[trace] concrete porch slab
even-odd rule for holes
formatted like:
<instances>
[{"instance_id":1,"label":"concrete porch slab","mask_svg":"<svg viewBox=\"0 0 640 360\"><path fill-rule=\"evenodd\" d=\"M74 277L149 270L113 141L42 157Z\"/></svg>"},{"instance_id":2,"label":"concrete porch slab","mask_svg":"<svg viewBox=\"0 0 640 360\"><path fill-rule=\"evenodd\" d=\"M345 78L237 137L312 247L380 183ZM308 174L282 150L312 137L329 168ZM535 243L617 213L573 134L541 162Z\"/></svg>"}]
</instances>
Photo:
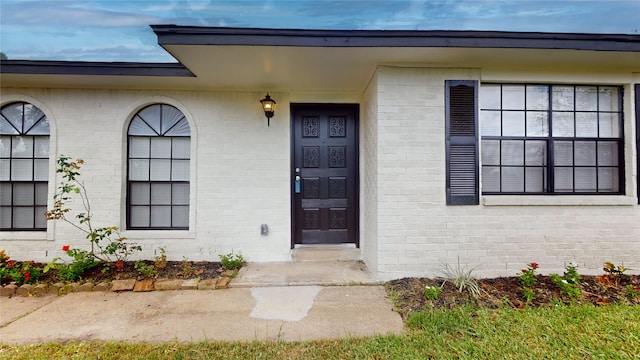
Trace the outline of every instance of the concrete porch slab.
<instances>
[{"instance_id":1,"label":"concrete porch slab","mask_svg":"<svg viewBox=\"0 0 640 360\"><path fill-rule=\"evenodd\" d=\"M249 287L286 286L307 286L311 285L326 286L361 285L378 284L362 261L334 261L300 261L282 262L250 263L244 266L232 281L230 287L236 288Z\"/></svg>"}]
</instances>

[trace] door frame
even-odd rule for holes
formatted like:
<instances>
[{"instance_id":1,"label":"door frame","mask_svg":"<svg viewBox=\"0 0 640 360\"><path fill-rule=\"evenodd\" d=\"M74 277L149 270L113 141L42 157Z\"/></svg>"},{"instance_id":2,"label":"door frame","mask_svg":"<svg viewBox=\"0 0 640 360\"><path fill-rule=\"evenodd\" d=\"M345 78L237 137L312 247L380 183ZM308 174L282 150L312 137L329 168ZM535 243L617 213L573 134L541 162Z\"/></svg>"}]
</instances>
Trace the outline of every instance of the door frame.
<instances>
[{"instance_id":1,"label":"door frame","mask_svg":"<svg viewBox=\"0 0 640 360\"><path fill-rule=\"evenodd\" d=\"M355 129L354 140L355 162L354 166L355 178L356 200L354 206L354 210L356 213L354 230L355 244L356 248L360 248L360 175L360 143L359 139L360 131L360 103L290 103L290 173L289 177L290 189L290 201L291 237L290 248L294 249L296 245L296 230L295 193L294 183L295 175L295 158L294 154L296 147L294 122L296 110L324 108L340 107L351 108L354 113Z\"/></svg>"}]
</instances>

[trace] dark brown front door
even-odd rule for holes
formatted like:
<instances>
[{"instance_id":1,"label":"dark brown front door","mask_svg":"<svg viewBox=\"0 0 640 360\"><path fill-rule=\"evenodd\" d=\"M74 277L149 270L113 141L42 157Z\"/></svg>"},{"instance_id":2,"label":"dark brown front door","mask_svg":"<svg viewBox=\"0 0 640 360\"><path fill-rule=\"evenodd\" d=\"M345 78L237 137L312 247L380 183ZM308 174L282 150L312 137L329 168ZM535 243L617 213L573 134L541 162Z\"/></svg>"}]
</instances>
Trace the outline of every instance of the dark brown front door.
<instances>
[{"instance_id":1,"label":"dark brown front door","mask_svg":"<svg viewBox=\"0 0 640 360\"><path fill-rule=\"evenodd\" d=\"M353 243L359 246L358 231L358 105L344 104L293 104L291 108L292 112L292 149L293 153L292 176L292 231L293 235L292 246L296 244L324 244Z\"/></svg>"}]
</instances>

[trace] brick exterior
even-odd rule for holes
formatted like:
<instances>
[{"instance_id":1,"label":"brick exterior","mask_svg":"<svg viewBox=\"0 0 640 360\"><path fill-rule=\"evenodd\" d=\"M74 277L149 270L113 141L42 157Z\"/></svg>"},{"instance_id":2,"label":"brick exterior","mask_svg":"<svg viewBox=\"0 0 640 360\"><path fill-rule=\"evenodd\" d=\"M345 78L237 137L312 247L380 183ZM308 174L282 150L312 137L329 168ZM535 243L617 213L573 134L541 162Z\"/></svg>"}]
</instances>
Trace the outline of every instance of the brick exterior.
<instances>
[{"instance_id":1,"label":"brick exterior","mask_svg":"<svg viewBox=\"0 0 640 360\"><path fill-rule=\"evenodd\" d=\"M543 272L561 272L567 262L577 262L582 273L601 273L602 262L609 261L640 270L640 208L637 204L632 91L633 75L615 74L611 83L626 84L624 96L626 196L582 197L482 197L479 206L445 206L444 85L445 79L506 81L577 82L607 83L604 75L543 73L535 75L490 69L441 68L380 66L362 93L346 92L270 93L279 105L269 128L258 103L264 92L217 92L201 91L2 88L0 104L25 100L43 109L51 122L50 195L60 179L55 173L55 159L60 153L87 161L82 171L98 225L125 225L126 158L126 133L129 119L142 107L159 102L174 105L186 115L192 130L190 231L123 231L124 235L145 247L140 257L152 259L159 247L164 247L170 260L218 260L219 253L240 252L250 261L284 261L290 259L290 137L289 102L344 102L360 104L360 239L362 255L371 271L381 280L410 276L437 276L444 264L476 267L477 276L513 275L528 262L538 262ZM15 259L47 262L63 255L61 245L86 246L83 235L67 224L50 222L47 232L0 232L0 247ZM259 234L261 223L270 225L267 237Z\"/></svg>"}]
</instances>

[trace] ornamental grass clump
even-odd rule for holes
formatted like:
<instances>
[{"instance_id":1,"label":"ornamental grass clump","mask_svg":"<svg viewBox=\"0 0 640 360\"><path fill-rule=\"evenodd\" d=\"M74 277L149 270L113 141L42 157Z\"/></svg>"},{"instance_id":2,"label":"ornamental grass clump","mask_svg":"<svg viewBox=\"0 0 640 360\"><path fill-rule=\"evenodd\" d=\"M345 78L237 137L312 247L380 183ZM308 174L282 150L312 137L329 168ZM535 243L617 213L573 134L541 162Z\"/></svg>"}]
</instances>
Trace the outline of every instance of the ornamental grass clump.
<instances>
[{"instance_id":1,"label":"ornamental grass clump","mask_svg":"<svg viewBox=\"0 0 640 360\"><path fill-rule=\"evenodd\" d=\"M468 269L465 267L461 267L459 259L458 258L457 267L453 267L445 264L442 272L444 280L442 285L448 282L452 284L461 293L466 291L474 297L480 295L480 287L476 279L473 274L475 268Z\"/></svg>"},{"instance_id":2,"label":"ornamental grass clump","mask_svg":"<svg viewBox=\"0 0 640 360\"><path fill-rule=\"evenodd\" d=\"M534 287L538 283L537 276L534 271L538 268L538 263L532 262L528 264L526 269L522 269L518 276L521 290L522 290L524 298L527 304L531 303L535 296L535 292Z\"/></svg>"}]
</instances>

